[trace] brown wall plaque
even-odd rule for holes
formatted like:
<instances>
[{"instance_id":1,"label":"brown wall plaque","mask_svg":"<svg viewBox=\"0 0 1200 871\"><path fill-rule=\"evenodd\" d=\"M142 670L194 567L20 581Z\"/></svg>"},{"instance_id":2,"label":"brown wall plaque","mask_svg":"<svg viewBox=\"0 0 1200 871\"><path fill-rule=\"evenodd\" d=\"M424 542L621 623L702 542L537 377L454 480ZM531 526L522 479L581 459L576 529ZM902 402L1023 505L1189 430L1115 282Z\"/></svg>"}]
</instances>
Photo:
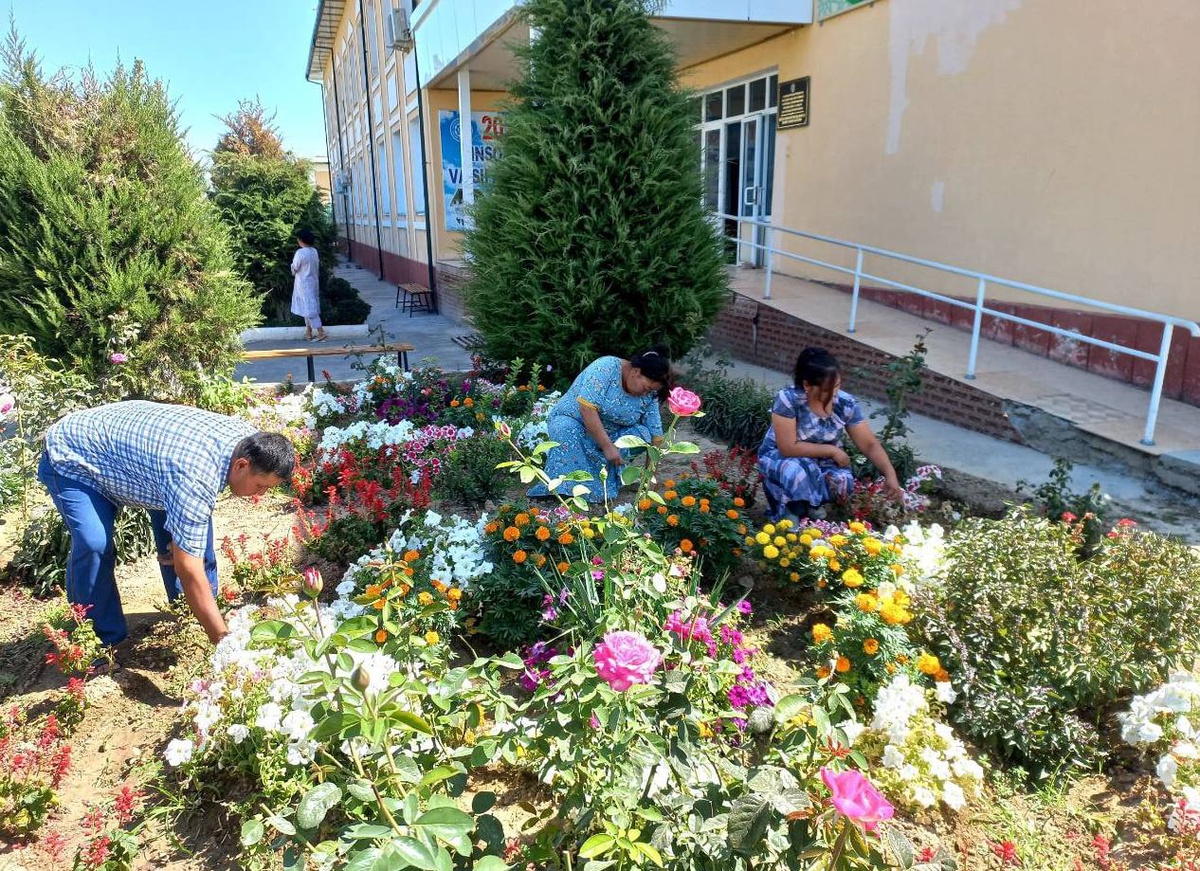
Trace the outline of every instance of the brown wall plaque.
<instances>
[{"instance_id":1,"label":"brown wall plaque","mask_svg":"<svg viewBox=\"0 0 1200 871\"><path fill-rule=\"evenodd\" d=\"M810 96L810 76L799 78L779 83L778 111L777 128L784 129L807 126L809 122Z\"/></svg>"}]
</instances>

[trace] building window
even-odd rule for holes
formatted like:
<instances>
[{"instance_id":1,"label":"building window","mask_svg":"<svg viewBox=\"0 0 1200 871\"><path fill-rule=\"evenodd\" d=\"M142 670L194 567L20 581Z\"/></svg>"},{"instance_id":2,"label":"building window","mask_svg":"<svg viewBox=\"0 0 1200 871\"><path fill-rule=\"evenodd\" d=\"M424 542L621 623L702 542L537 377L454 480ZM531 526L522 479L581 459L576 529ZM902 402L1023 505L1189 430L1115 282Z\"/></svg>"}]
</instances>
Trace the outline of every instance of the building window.
<instances>
[{"instance_id":1,"label":"building window","mask_svg":"<svg viewBox=\"0 0 1200 871\"><path fill-rule=\"evenodd\" d=\"M377 149L377 164L379 176L380 206L381 214L385 220L391 216L391 190L389 178L389 167L385 147L381 144Z\"/></svg>"},{"instance_id":2,"label":"building window","mask_svg":"<svg viewBox=\"0 0 1200 871\"><path fill-rule=\"evenodd\" d=\"M367 50L372 79L378 79L379 73L378 33L377 16L374 0L368 0L365 8L366 22Z\"/></svg>"},{"instance_id":3,"label":"building window","mask_svg":"<svg viewBox=\"0 0 1200 871\"><path fill-rule=\"evenodd\" d=\"M426 216L426 207L423 177L426 170L419 118L412 118L409 122L410 153L412 157L413 175L413 191L414 211L417 216L422 217Z\"/></svg>"},{"instance_id":4,"label":"building window","mask_svg":"<svg viewBox=\"0 0 1200 871\"><path fill-rule=\"evenodd\" d=\"M399 132L392 132L392 149L394 160L395 202L395 214L401 218L407 215L407 203L406 180L403 161L403 135ZM414 173L416 168L414 163Z\"/></svg>"}]
</instances>

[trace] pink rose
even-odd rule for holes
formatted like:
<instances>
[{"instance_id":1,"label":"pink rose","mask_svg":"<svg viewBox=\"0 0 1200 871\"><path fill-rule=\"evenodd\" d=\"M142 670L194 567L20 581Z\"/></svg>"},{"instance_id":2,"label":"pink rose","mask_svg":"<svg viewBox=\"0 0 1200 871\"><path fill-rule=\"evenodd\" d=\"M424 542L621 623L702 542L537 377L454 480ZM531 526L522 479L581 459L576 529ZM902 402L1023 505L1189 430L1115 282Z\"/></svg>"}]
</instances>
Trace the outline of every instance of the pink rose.
<instances>
[{"instance_id":1,"label":"pink rose","mask_svg":"<svg viewBox=\"0 0 1200 871\"><path fill-rule=\"evenodd\" d=\"M701 400L698 395L681 387L675 387L670 392L668 398L668 407L673 414L684 417L694 415L700 410Z\"/></svg>"},{"instance_id":2,"label":"pink rose","mask_svg":"<svg viewBox=\"0 0 1200 871\"><path fill-rule=\"evenodd\" d=\"M10 394L6 393L4 394L0 394L0 416L6 415L16 406L16 399Z\"/></svg>"},{"instance_id":3,"label":"pink rose","mask_svg":"<svg viewBox=\"0 0 1200 871\"><path fill-rule=\"evenodd\" d=\"M594 657L597 672L615 691L622 692L628 690L631 685L649 683L661 662L661 655L647 639L638 633L629 631L614 631L606 634L603 641L595 648Z\"/></svg>"},{"instance_id":4,"label":"pink rose","mask_svg":"<svg viewBox=\"0 0 1200 871\"><path fill-rule=\"evenodd\" d=\"M893 807L871 782L857 770L837 772L823 766L820 771L823 781L832 793L832 802L836 810L869 832L874 830L879 822L892 818L894 811Z\"/></svg>"},{"instance_id":5,"label":"pink rose","mask_svg":"<svg viewBox=\"0 0 1200 871\"><path fill-rule=\"evenodd\" d=\"M123 353L115 352L110 355L110 362L117 365L127 362L128 356Z\"/></svg>"}]
</instances>

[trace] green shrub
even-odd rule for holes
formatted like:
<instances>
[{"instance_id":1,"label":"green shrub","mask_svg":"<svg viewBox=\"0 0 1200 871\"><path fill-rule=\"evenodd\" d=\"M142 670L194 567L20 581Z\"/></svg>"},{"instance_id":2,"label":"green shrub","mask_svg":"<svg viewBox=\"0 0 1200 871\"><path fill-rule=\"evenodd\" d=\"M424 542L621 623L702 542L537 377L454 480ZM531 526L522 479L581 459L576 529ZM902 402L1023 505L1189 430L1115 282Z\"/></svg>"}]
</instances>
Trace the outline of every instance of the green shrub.
<instances>
[{"instance_id":1,"label":"green shrub","mask_svg":"<svg viewBox=\"0 0 1200 871\"><path fill-rule=\"evenodd\" d=\"M488 432L455 443L435 481L434 493L438 498L469 506L481 506L486 502L503 496L513 476L506 470L496 468L499 464L510 459L511 453L507 443Z\"/></svg>"},{"instance_id":2,"label":"green shrub","mask_svg":"<svg viewBox=\"0 0 1200 871\"><path fill-rule=\"evenodd\" d=\"M970 736L999 756L1026 764L1033 770L1080 767L1093 762L1099 753L1094 726L1113 704L1166 678L1171 670L1190 667L1200 648L1200 556L1182 543L1119 526L1089 559L1078 560L1079 528L1031 516L1027 510L1017 509L1001 521L974 519L965 522L949 542L943 582L919 597L920 630L961 691L951 714Z\"/></svg>"},{"instance_id":3,"label":"green shrub","mask_svg":"<svg viewBox=\"0 0 1200 871\"><path fill-rule=\"evenodd\" d=\"M100 382L113 374L112 353L128 355L120 369L126 394L173 400L194 398L201 373L229 373L240 359L239 333L257 321L259 305L247 285L234 274L227 235L206 196L204 178L183 143L176 112L163 84L150 78L140 63L118 67L102 81L88 68L78 83L62 73L48 78L17 36L11 34L4 53L7 67L0 89L0 288L0 332L31 335L39 352L68 364L89 381Z\"/></svg>"},{"instance_id":4,"label":"green shrub","mask_svg":"<svg viewBox=\"0 0 1200 871\"><path fill-rule=\"evenodd\" d=\"M481 611L479 629L503 649L512 650L535 641L546 633L542 621L541 603L545 595L545 590L537 574L508 563L500 563L493 572L481 578L472 591Z\"/></svg>"},{"instance_id":5,"label":"green shrub","mask_svg":"<svg viewBox=\"0 0 1200 871\"><path fill-rule=\"evenodd\" d=\"M729 291L718 235L703 207L700 166L690 97L676 84L673 53L664 34L648 19L644 0L532 0L522 7L539 39L517 49L523 67L503 116L502 154L476 197L473 227L463 241L474 274L465 291L467 304L492 360L507 360L524 355L533 336L561 384L602 354L631 355L659 341L681 355L701 336L725 304Z\"/></svg>"},{"instance_id":6,"label":"green shrub","mask_svg":"<svg viewBox=\"0 0 1200 871\"><path fill-rule=\"evenodd\" d=\"M705 350L691 354L684 362L687 374L680 379L689 389L699 394L703 402L704 417L691 418L691 424L695 430L704 436L756 451L771 423L771 410L776 394L761 383L749 377L734 377L730 375L730 362L722 357L705 357Z\"/></svg>"},{"instance_id":7,"label":"green shrub","mask_svg":"<svg viewBox=\"0 0 1200 871\"><path fill-rule=\"evenodd\" d=\"M366 322L371 309L370 304L363 300L358 291L347 281L339 277L330 276L323 280L320 296L320 308L322 321L326 326L339 325L356 325Z\"/></svg>"}]
</instances>

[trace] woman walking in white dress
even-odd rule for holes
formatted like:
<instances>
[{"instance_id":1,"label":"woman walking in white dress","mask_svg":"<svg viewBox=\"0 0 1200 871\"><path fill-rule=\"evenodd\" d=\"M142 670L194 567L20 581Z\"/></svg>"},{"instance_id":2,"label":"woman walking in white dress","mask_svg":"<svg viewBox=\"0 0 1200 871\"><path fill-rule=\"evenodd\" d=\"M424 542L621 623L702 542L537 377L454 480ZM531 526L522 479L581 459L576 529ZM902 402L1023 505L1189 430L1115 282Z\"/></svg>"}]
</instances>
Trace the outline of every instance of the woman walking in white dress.
<instances>
[{"instance_id":1,"label":"woman walking in white dress","mask_svg":"<svg viewBox=\"0 0 1200 871\"><path fill-rule=\"evenodd\" d=\"M306 330L304 338L307 342L313 340L315 328L317 341L325 341L328 337L323 327L320 316L319 297L319 255L314 246L315 238L311 230L303 229L297 234L298 247L291 264L291 271L294 277L291 311L305 320Z\"/></svg>"}]
</instances>

